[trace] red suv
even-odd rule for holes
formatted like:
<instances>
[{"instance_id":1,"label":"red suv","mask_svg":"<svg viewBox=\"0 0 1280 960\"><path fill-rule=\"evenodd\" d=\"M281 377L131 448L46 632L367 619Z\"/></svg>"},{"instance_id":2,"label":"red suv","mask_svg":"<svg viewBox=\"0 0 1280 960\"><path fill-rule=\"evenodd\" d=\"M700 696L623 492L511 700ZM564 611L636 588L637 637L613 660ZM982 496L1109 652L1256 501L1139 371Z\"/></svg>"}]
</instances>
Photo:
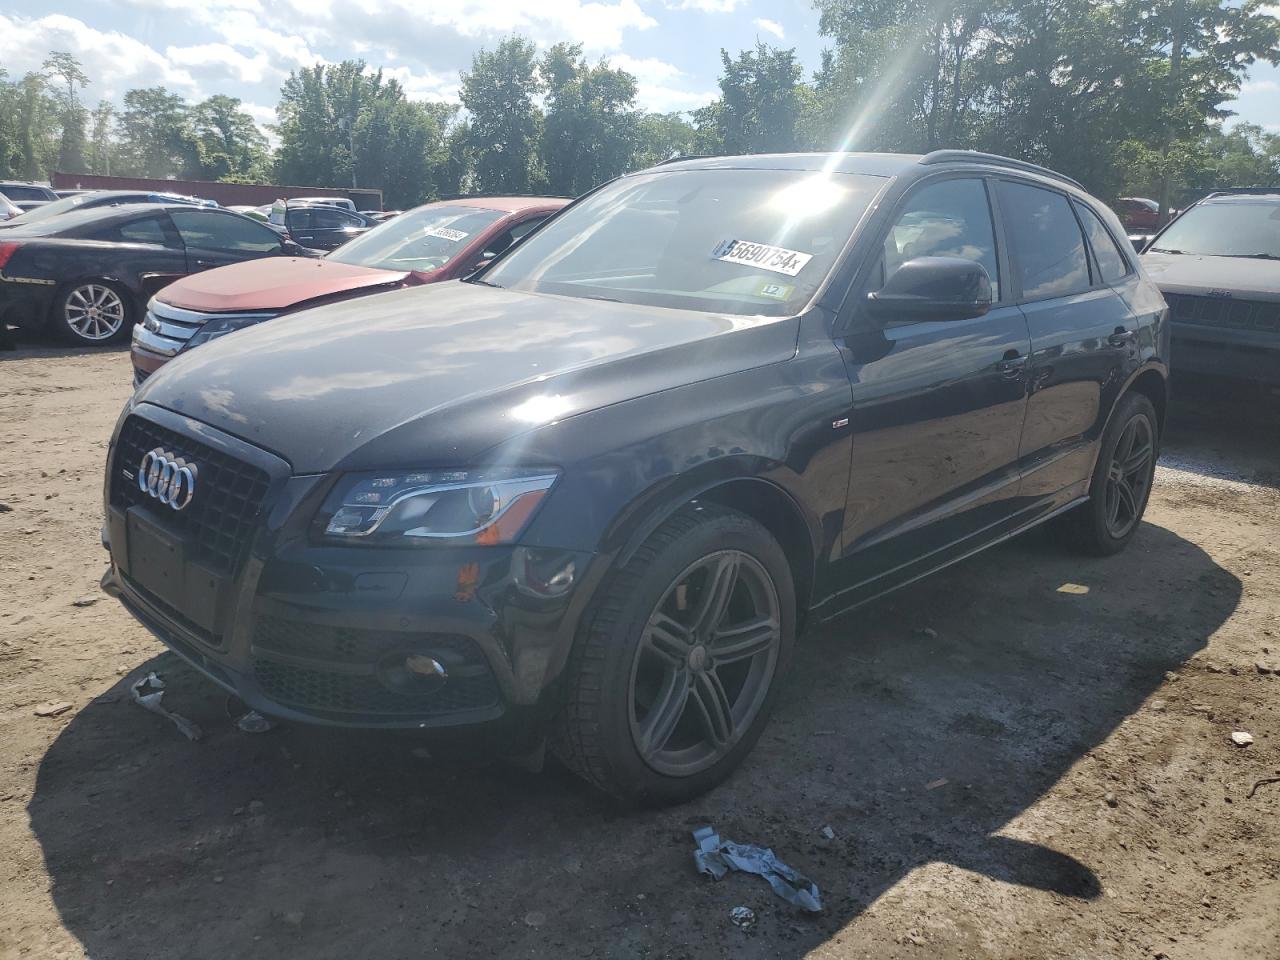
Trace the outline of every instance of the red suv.
<instances>
[{"instance_id":1,"label":"red suv","mask_svg":"<svg viewBox=\"0 0 1280 960\"><path fill-rule=\"evenodd\" d=\"M569 201L560 197L464 198L426 204L380 225L321 258L271 258L271 262L245 262L188 276L164 288L150 301L143 323L135 327L131 352L135 387L175 355L226 334L306 307L390 289L457 278L468 274L514 244Z\"/></svg>"}]
</instances>

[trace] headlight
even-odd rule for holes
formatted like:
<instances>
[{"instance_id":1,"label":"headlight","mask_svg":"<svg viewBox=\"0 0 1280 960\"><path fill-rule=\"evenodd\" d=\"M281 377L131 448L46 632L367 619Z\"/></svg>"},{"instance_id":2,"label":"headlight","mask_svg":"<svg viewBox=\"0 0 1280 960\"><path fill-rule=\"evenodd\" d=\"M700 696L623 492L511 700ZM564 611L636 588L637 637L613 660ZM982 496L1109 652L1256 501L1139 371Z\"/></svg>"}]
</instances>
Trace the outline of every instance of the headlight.
<instances>
[{"instance_id":1,"label":"headlight","mask_svg":"<svg viewBox=\"0 0 1280 960\"><path fill-rule=\"evenodd\" d=\"M488 470L366 473L343 477L316 518L324 537L351 543L363 542L406 545L511 543L518 536L558 477L554 471L497 468Z\"/></svg>"},{"instance_id":2,"label":"headlight","mask_svg":"<svg viewBox=\"0 0 1280 960\"><path fill-rule=\"evenodd\" d=\"M273 318L276 314L249 314L210 319L206 322L195 332L181 349L188 350L230 333L262 322Z\"/></svg>"}]
</instances>

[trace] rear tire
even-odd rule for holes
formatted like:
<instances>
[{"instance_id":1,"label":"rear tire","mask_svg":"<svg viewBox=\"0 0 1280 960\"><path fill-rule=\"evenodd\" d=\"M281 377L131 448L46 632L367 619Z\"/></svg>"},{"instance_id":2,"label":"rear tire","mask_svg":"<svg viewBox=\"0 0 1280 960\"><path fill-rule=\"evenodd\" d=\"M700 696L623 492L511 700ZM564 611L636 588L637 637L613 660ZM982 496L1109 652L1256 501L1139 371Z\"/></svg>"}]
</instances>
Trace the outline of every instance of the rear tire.
<instances>
[{"instance_id":1,"label":"rear tire","mask_svg":"<svg viewBox=\"0 0 1280 960\"><path fill-rule=\"evenodd\" d=\"M116 342L130 331L136 311L132 296L124 289L112 283L99 280L87 280L69 284L55 296L50 321L54 333L65 342L80 346L101 346Z\"/></svg>"},{"instance_id":2,"label":"rear tire","mask_svg":"<svg viewBox=\"0 0 1280 960\"><path fill-rule=\"evenodd\" d=\"M786 554L766 530L749 517L715 504L691 503L663 523L624 566L612 572L588 611L567 665L567 697L552 731L551 749L566 766L602 790L630 804L662 805L688 801L722 782L752 748L766 724L793 647L796 619L794 587Z\"/></svg>"},{"instance_id":3,"label":"rear tire","mask_svg":"<svg viewBox=\"0 0 1280 960\"><path fill-rule=\"evenodd\" d=\"M1122 551L1137 531L1150 496L1156 460L1159 453L1159 422L1152 402L1143 394L1129 393L1122 397L1104 434L1089 490L1089 500L1060 518L1060 527L1075 548L1097 557L1111 555Z\"/></svg>"}]
</instances>

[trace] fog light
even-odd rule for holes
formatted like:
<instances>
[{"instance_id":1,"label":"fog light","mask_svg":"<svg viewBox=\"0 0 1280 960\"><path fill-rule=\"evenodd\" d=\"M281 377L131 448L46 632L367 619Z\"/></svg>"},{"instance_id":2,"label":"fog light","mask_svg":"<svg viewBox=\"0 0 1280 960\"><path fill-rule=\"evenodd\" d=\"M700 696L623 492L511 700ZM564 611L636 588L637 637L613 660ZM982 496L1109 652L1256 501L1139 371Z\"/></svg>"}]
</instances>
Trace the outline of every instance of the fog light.
<instances>
[{"instance_id":1,"label":"fog light","mask_svg":"<svg viewBox=\"0 0 1280 960\"><path fill-rule=\"evenodd\" d=\"M439 661L429 655L399 651L384 656L377 665L377 676L384 686L395 693L413 696L432 694L441 688L447 680L447 671Z\"/></svg>"}]
</instances>

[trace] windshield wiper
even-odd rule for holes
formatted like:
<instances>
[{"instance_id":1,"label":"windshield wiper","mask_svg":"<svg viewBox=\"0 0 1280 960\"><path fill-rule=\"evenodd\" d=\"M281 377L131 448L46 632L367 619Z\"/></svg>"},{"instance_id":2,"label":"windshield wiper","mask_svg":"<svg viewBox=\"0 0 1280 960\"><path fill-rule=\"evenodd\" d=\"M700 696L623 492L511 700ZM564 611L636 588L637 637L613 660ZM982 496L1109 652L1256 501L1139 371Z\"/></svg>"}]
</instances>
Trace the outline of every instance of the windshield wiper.
<instances>
[{"instance_id":1,"label":"windshield wiper","mask_svg":"<svg viewBox=\"0 0 1280 960\"><path fill-rule=\"evenodd\" d=\"M1186 255L1185 251L1173 249L1152 247L1145 252L1153 252L1166 253L1176 255Z\"/></svg>"},{"instance_id":2,"label":"windshield wiper","mask_svg":"<svg viewBox=\"0 0 1280 960\"><path fill-rule=\"evenodd\" d=\"M484 279L472 277L464 280L464 282L477 284L498 289L505 289L500 285Z\"/></svg>"},{"instance_id":3,"label":"windshield wiper","mask_svg":"<svg viewBox=\"0 0 1280 960\"><path fill-rule=\"evenodd\" d=\"M1272 253L1259 252L1261 253L1243 254L1234 255L1243 258L1274 260L1280 260L1280 255L1270 254Z\"/></svg>"}]
</instances>

